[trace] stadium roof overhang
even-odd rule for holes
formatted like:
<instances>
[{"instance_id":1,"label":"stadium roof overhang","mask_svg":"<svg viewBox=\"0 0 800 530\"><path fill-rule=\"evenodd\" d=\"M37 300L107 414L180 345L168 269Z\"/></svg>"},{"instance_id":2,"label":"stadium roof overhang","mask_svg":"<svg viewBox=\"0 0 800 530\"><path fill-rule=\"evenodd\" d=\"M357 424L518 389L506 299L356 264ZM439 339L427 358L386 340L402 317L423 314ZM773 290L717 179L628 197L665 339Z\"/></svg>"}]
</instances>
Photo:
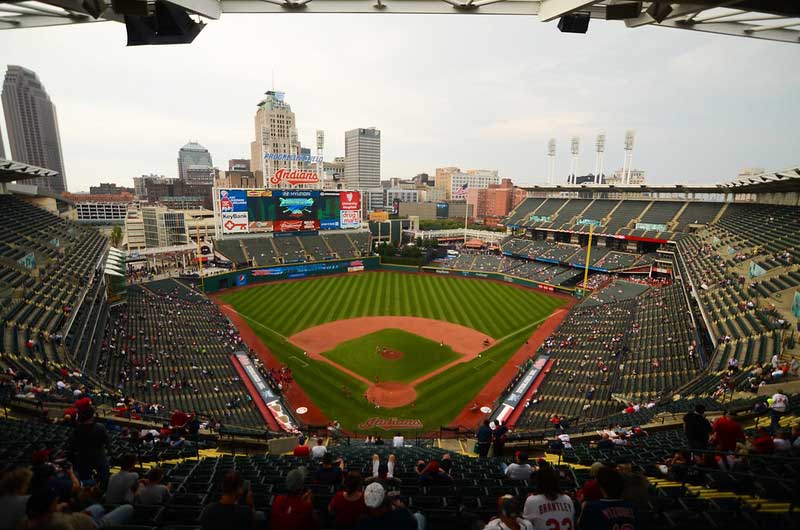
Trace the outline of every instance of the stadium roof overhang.
<instances>
[{"instance_id":1,"label":"stadium roof overhang","mask_svg":"<svg viewBox=\"0 0 800 530\"><path fill-rule=\"evenodd\" d=\"M0 183L21 182L25 180L42 177L53 177L58 175L58 172L48 169L9 160L0 159Z\"/></svg>"},{"instance_id":2,"label":"stadium roof overhang","mask_svg":"<svg viewBox=\"0 0 800 530\"><path fill-rule=\"evenodd\" d=\"M340 13L502 15L518 15L537 16L543 23L571 15L587 15L592 19L615 20L630 28L655 26L795 43L800 43L800 2L793 0L658 0L647 1L615 0L592 1L579 0L170 0L170 4L205 19L218 19L225 13ZM0 0L0 29L10 29L106 21L125 22L123 10L150 11L156 0L131 0L117 3L113 8L109 0L44 0L34 1Z\"/></svg>"}]
</instances>

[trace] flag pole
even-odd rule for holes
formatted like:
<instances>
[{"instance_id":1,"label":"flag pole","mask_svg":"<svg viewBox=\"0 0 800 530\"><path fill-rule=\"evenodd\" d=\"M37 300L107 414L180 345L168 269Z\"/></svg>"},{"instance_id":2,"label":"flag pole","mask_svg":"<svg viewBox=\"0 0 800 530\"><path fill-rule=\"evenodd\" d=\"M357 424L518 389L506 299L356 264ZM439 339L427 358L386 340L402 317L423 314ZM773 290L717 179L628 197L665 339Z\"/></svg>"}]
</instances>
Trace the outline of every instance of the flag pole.
<instances>
[{"instance_id":1,"label":"flag pole","mask_svg":"<svg viewBox=\"0 0 800 530\"><path fill-rule=\"evenodd\" d=\"M468 205L469 207L468 201L467 203L465 198L465 213L464 234L464 244L466 244L467 240L468 215Z\"/></svg>"}]
</instances>

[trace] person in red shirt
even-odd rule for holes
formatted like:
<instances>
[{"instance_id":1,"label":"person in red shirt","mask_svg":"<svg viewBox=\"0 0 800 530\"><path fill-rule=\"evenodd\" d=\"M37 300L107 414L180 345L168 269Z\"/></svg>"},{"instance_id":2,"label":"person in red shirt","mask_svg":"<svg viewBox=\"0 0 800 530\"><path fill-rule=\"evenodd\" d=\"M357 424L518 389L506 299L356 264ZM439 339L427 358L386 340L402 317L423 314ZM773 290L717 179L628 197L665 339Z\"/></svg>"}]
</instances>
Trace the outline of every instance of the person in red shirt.
<instances>
[{"instance_id":1,"label":"person in red shirt","mask_svg":"<svg viewBox=\"0 0 800 530\"><path fill-rule=\"evenodd\" d=\"M310 447L305 444L305 439L302 435L298 439L298 443L293 450L293 455L299 457L310 458Z\"/></svg>"},{"instance_id":2,"label":"person in red shirt","mask_svg":"<svg viewBox=\"0 0 800 530\"><path fill-rule=\"evenodd\" d=\"M745 436L742 428L729 413L726 409L721 416L712 425L712 435L717 448L721 451L735 451L737 442L741 441L745 441Z\"/></svg>"},{"instance_id":3,"label":"person in red shirt","mask_svg":"<svg viewBox=\"0 0 800 530\"><path fill-rule=\"evenodd\" d=\"M356 471L351 471L344 480L344 489L337 491L331 500L328 507L328 511L332 514L336 528L353 528L360 517L367 512L362 489L362 478L360 473Z\"/></svg>"},{"instance_id":4,"label":"person in red shirt","mask_svg":"<svg viewBox=\"0 0 800 530\"><path fill-rule=\"evenodd\" d=\"M312 500L312 492L305 487L306 470L303 466L291 471L287 474L286 483L287 493L276 497L271 507L271 515L269 528L285 530L311 530L317 527L317 522L314 515Z\"/></svg>"},{"instance_id":5,"label":"person in red shirt","mask_svg":"<svg viewBox=\"0 0 800 530\"><path fill-rule=\"evenodd\" d=\"M761 454L770 454L774 452L774 443L772 438L769 433L765 428L762 427L758 429L757 433L752 442L754 452Z\"/></svg>"},{"instance_id":6,"label":"person in red shirt","mask_svg":"<svg viewBox=\"0 0 800 530\"><path fill-rule=\"evenodd\" d=\"M602 492L596 478L598 472L603 466L603 464L599 462L594 462L590 468L590 473L591 479L585 481L582 487L578 491L576 496L579 501L594 501L602 498Z\"/></svg>"}]
</instances>

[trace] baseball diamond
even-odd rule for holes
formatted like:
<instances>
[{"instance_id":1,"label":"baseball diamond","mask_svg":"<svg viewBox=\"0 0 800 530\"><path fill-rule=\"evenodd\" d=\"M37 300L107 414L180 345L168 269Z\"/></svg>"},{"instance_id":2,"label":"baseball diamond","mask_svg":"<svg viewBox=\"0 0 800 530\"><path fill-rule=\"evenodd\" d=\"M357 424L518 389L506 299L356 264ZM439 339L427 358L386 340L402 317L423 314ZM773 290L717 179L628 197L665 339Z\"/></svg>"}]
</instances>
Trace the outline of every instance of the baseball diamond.
<instances>
[{"instance_id":1,"label":"baseball diamond","mask_svg":"<svg viewBox=\"0 0 800 530\"><path fill-rule=\"evenodd\" d=\"M416 428L436 429L451 422L473 401L496 372L520 350L537 327L564 303L563 299L529 289L493 282L430 275L387 272L367 272L358 274L261 285L221 293L214 298L241 329L249 329L265 347L260 353L267 366L289 365L298 388L290 389L287 394L293 405L318 410L325 419L337 419L346 429L355 430L372 418L395 418L398 427L405 423ZM403 354L390 359L380 353L384 350Z\"/></svg>"}]
</instances>

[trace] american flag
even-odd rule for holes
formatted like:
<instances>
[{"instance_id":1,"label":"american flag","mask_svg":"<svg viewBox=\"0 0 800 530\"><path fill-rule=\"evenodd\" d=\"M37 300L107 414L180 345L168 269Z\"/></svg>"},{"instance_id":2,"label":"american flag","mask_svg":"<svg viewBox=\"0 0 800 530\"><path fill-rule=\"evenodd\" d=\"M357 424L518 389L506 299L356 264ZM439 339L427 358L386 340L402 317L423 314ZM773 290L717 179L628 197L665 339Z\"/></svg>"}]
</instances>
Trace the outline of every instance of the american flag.
<instances>
[{"instance_id":1,"label":"american flag","mask_svg":"<svg viewBox=\"0 0 800 530\"><path fill-rule=\"evenodd\" d=\"M468 183L466 182L461 186L457 189L457 190L453 192L453 198L465 198L467 193Z\"/></svg>"}]
</instances>

